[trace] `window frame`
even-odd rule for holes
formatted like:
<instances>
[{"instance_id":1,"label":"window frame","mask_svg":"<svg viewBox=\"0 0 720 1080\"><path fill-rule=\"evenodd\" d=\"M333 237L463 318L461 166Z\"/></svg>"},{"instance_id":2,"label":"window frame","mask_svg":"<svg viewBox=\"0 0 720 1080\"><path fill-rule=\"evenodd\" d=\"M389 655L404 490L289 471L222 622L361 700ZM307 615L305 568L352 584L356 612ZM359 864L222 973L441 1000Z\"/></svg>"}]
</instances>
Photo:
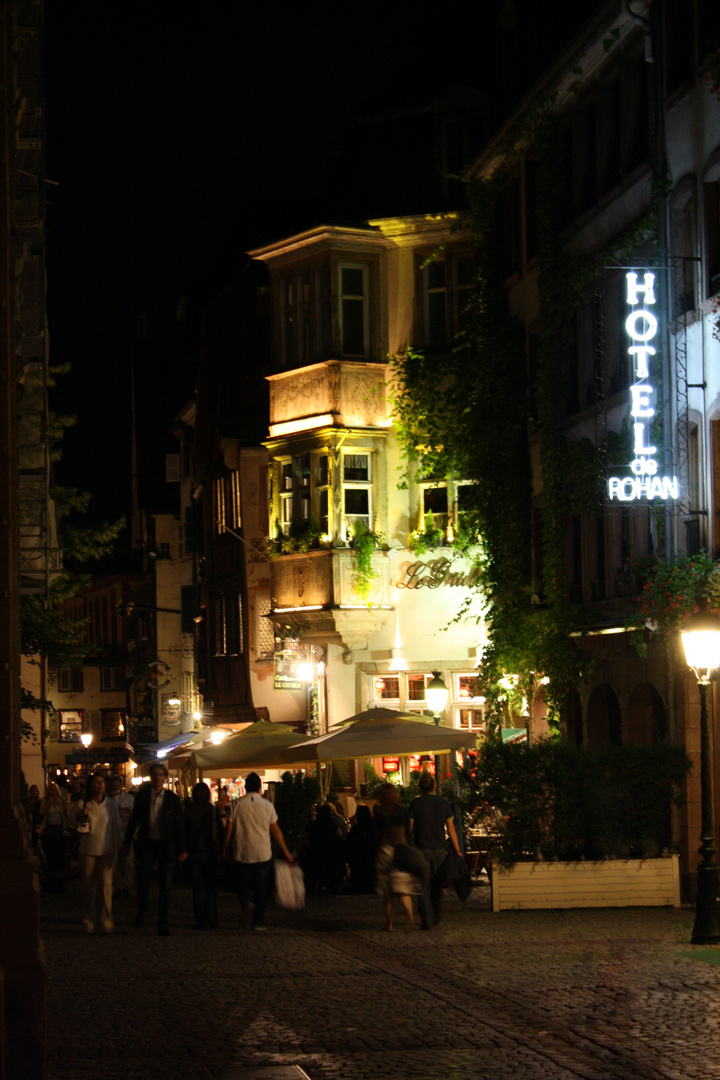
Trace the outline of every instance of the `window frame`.
<instances>
[{"instance_id":1,"label":"window frame","mask_svg":"<svg viewBox=\"0 0 720 1080\"><path fill-rule=\"evenodd\" d=\"M63 667L58 669L57 678L58 692L65 693L81 693L84 689L84 669L81 667Z\"/></svg>"},{"instance_id":2,"label":"window frame","mask_svg":"<svg viewBox=\"0 0 720 1080\"><path fill-rule=\"evenodd\" d=\"M127 733L127 715L122 708L109 708L101 708L101 737L103 741L125 741ZM113 717L120 717L120 730L113 734L109 733L111 730L110 724Z\"/></svg>"},{"instance_id":3,"label":"window frame","mask_svg":"<svg viewBox=\"0 0 720 1080\"><path fill-rule=\"evenodd\" d=\"M342 457L340 465L341 475L340 480L342 492L341 497L341 535L345 541L351 540L353 535L352 526L348 525L349 519L356 520L367 517L367 529L372 532L373 516L373 481L374 471L372 450L365 448L356 448L350 447L342 449ZM368 497L368 514L346 514L346 501L345 497L347 491L367 491ZM367 457L367 480L345 480L345 462L348 457Z\"/></svg>"},{"instance_id":4,"label":"window frame","mask_svg":"<svg viewBox=\"0 0 720 1080\"><path fill-rule=\"evenodd\" d=\"M58 710L58 741L63 742L76 743L80 742L80 737L83 732L87 730L85 723L85 708L67 710L63 709ZM63 718L70 715L77 716L77 720L70 722Z\"/></svg>"},{"instance_id":5,"label":"window frame","mask_svg":"<svg viewBox=\"0 0 720 1080\"><path fill-rule=\"evenodd\" d=\"M359 263L343 260L337 265L338 309L338 322L340 338L340 353L342 358L368 360L370 355L369 308L369 266L365 263ZM363 347L361 352L351 352L345 350L345 317L344 304L346 300L354 302L361 301L363 306L362 318L363 334ZM345 293L343 285L343 270L359 270L362 274L363 294L351 293Z\"/></svg>"},{"instance_id":6,"label":"window frame","mask_svg":"<svg viewBox=\"0 0 720 1080\"><path fill-rule=\"evenodd\" d=\"M125 690L125 668L121 665L101 665L100 670L100 688L101 692L121 692ZM105 680L105 672L113 673L109 680ZM106 686L106 681L111 684Z\"/></svg>"}]
</instances>

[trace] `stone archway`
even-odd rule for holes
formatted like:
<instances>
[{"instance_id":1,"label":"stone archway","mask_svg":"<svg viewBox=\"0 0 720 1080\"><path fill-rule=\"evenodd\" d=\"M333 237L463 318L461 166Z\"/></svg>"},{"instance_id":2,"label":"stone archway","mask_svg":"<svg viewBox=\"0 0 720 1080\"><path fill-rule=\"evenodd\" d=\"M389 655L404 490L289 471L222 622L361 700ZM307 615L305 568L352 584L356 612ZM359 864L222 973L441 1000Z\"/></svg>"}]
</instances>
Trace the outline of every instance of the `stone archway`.
<instances>
[{"instance_id":1,"label":"stone archway","mask_svg":"<svg viewBox=\"0 0 720 1080\"><path fill-rule=\"evenodd\" d=\"M622 722L620 709L617 697L612 688L606 682L595 687L590 696L587 712L587 746L592 749L600 749L610 745L619 746L622 741Z\"/></svg>"},{"instance_id":2,"label":"stone archway","mask_svg":"<svg viewBox=\"0 0 720 1080\"><path fill-rule=\"evenodd\" d=\"M667 735L667 722L666 711L661 696L652 684L639 684L634 690L629 701L623 735L623 742L641 745L651 745L663 740Z\"/></svg>"}]
</instances>

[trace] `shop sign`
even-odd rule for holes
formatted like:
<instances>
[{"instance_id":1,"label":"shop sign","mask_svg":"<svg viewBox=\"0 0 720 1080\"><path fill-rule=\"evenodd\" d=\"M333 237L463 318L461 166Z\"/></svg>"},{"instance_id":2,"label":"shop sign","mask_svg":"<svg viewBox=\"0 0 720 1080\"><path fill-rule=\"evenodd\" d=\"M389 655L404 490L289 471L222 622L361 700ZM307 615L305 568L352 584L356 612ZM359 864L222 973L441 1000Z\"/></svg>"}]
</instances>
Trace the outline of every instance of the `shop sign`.
<instances>
[{"instance_id":1,"label":"shop sign","mask_svg":"<svg viewBox=\"0 0 720 1080\"><path fill-rule=\"evenodd\" d=\"M480 569L475 567L468 572L452 572L452 561L446 557L436 559L425 562L420 560L412 563L403 563L400 567L400 576L392 583L399 589L418 589L425 588L434 589L442 586L471 587L477 583L480 577Z\"/></svg>"},{"instance_id":2,"label":"shop sign","mask_svg":"<svg viewBox=\"0 0 720 1080\"><path fill-rule=\"evenodd\" d=\"M413 754L409 755L408 762L410 771L420 771L421 767L421 755Z\"/></svg>"},{"instance_id":3,"label":"shop sign","mask_svg":"<svg viewBox=\"0 0 720 1080\"><path fill-rule=\"evenodd\" d=\"M400 767L400 760L398 756L393 757L383 757L383 774L389 774L399 771Z\"/></svg>"},{"instance_id":4,"label":"shop sign","mask_svg":"<svg viewBox=\"0 0 720 1080\"><path fill-rule=\"evenodd\" d=\"M630 502L641 500L663 500L678 499L681 493L677 476L659 475L657 448L651 444L651 424L656 412L656 392L652 358L656 356L655 342L659 321L649 308L655 305L654 284L655 274L644 272L644 284L639 284L637 272L628 272L626 301L632 310L626 319L625 325L631 344L628 350L633 366L634 380L630 387L634 458L629 464L632 476L608 478L608 496L611 501Z\"/></svg>"},{"instance_id":5,"label":"shop sign","mask_svg":"<svg viewBox=\"0 0 720 1080\"><path fill-rule=\"evenodd\" d=\"M307 688L307 682L302 677L303 669L307 662L304 651L285 650L274 654L274 690L296 693L303 691Z\"/></svg>"}]
</instances>

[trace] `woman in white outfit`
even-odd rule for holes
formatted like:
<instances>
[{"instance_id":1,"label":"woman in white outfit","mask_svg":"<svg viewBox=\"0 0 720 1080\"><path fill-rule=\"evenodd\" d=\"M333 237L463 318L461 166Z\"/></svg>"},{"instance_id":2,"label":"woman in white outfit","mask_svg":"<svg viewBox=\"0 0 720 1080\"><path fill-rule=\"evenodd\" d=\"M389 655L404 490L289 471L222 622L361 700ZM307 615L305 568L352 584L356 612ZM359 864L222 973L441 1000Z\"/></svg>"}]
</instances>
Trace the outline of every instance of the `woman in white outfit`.
<instances>
[{"instance_id":1,"label":"woman in white outfit","mask_svg":"<svg viewBox=\"0 0 720 1080\"><path fill-rule=\"evenodd\" d=\"M104 776L96 772L89 780L89 796L78 818L79 852L83 890L83 923L87 933L94 933L95 921L93 906L93 888L97 890L96 908L100 908L100 920L103 930L109 933L114 929L112 914L113 884L113 864L116 851L122 843L122 831L118 805L114 800L106 797ZM83 831L87 822L90 826L89 832Z\"/></svg>"}]
</instances>

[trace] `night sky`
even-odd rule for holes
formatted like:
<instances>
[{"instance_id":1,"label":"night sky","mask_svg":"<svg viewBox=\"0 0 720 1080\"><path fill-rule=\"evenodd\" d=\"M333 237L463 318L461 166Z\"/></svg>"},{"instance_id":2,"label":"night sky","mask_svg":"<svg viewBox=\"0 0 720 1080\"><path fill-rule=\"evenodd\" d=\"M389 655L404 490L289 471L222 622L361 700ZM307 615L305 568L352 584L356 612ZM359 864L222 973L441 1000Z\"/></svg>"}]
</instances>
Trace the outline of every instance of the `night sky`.
<instances>
[{"instance_id":1,"label":"night sky","mask_svg":"<svg viewBox=\"0 0 720 1080\"><path fill-rule=\"evenodd\" d=\"M125 511L130 487L129 374L132 348L143 327L149 336L181 334L175 317L182 295L232 243L240 260L248 246L282 237L290 220L297 229L318 224L326 196L326 150L341 144L362 102L428 84L449 86L455 80L496 89L498 0L345 4L328 7L272 2L252 5L234 0L105 0L101 2L47 0L45 26L47 127L48 296L51 363L72 365L51 397L51 408L78 415L77 427L66 435L56 480L93 492L94 517L116 516ZM152 388L159 424L165 425L193 390L190 367ZM336 183L331 205L343 206Z\"/></svg>"}]
</instances>

